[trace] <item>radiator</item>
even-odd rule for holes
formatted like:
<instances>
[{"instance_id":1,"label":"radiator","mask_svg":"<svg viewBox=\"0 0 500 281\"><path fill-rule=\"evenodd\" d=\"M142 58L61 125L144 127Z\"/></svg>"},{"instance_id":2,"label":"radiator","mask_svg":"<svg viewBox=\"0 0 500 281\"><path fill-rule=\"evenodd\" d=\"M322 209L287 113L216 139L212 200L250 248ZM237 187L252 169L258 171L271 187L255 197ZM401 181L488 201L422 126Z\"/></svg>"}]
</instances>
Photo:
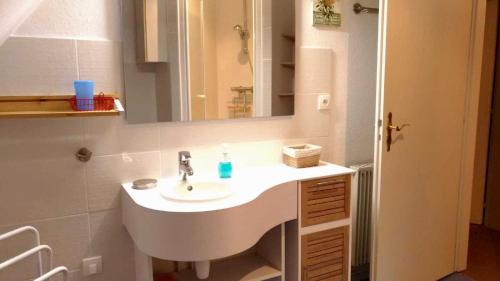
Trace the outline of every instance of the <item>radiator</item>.
<instances>
[{"instance_id":1,"label":"radiator","mask_svg":"<svg viewBox=\"0 0 500 281\"><path fill-rule=\"evenodd\" d=\"M373 163L351 166L350 168L356 171L352 183L352 258L351 265L355 267L364 265L370 263L371 229L371 215L373 188Z\"/></svg>"}]
</instances>

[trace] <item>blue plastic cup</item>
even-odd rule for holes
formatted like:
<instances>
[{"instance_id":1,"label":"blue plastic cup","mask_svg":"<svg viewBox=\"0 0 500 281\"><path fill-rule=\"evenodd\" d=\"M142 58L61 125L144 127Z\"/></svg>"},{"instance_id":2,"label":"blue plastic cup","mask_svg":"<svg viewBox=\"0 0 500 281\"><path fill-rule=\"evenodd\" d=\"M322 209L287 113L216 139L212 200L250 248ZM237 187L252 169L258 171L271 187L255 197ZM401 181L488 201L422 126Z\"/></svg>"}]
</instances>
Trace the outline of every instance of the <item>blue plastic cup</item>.
<instances>
[{"instance_id":1,"label":"blue plastic cup","mask_svg":"<svg viewBox=\"0 0 500 281\"><path fill-rule=\"evenodd\" d=\"M76 98L77 109L81 111L90 111L94 110L94 82L89 80L75 80L74 83Z\"/></svg>"}]
</instances>

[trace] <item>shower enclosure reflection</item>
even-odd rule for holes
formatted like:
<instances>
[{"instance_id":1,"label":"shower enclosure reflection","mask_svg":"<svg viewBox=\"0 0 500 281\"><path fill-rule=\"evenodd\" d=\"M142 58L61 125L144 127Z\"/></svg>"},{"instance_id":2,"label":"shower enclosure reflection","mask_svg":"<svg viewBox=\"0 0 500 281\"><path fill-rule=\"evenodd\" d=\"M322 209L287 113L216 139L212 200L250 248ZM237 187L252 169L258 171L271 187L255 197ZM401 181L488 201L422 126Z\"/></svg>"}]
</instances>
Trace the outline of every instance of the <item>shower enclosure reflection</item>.
<instances>
[{"instance_id":1,"label":"shower enclosure reflection","mask_svg":"<svg viewBox=\"0 0 500 281\"><path fill-rule=\"evenodd\" d=\"M293 115L294 110L294 57L295 43L294 39L295 13L293 0L123 0L124 31L124 64L127 118L132 123L223 119Z\"/></svg>"},{"instance_id":2,"label":"shower enclosure reflection","mask_svg":"<svg viewBox=\"0 0 500 281\"><path fill-rule=\"evenodd\" d=\"M251 1L243 0L188 0L187 32L188 36L187 44L188 48L188 78L191 107L191 120L221 119L234 118L252 117L253 99L253 44L248 44L253 41L253 9Z\"/></svg>"}]
</instances>

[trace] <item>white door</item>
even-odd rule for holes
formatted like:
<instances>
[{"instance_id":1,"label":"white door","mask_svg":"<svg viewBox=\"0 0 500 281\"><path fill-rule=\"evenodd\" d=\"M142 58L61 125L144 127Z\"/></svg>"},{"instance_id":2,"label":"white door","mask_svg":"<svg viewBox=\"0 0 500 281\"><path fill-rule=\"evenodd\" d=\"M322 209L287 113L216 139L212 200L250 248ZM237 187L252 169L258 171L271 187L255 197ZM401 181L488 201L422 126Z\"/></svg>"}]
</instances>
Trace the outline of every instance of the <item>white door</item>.
<instances>
[{"instance_id":1,"label":"white door","mask_svg":"<svg viewBox=\"0 0 500 281\"><path fill-rule=\"evenodd\" d=\"M380 128L381 137L377 154L379 183L377 225L375 236L375 259L372 270L376 281L431 281L439 279L453 272L455 253L464 116L467 85L473 0L382 0L382 34L379 72L379 114L383 124ZM409 124L400 132L393 130L391 152L386 149L388 114L392 112L394 125Z\"/></svg>"}]
</instances>

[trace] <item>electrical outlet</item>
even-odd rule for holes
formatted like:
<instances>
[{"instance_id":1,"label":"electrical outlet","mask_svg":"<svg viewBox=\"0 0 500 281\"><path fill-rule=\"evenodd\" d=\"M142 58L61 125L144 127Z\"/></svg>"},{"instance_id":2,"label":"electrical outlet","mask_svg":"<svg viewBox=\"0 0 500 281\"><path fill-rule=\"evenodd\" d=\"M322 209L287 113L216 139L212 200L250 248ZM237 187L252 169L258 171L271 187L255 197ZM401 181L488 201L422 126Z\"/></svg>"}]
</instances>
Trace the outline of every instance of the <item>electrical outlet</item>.
<instances>
[{"instance_id":1,"label":"electrical outlet","mask_svg":"<svg viewBox=\"0 0 500 281\"><path fill-rule=\"evenodd\" d=\"M83 268L82 267L83 275L85 276L89 276L101 273L102 271L102 260L101 256L95 256L97 257L86 258L82 260L82 264Z\"/></svg>"},{"instance_id":2,"label":"electrical outlet","mask_svg":"<svg viewBox=\"0 0 500 281\"><path fill-rule=\"evenodd\" d=\"M328 110L330 107L330 95L319 95L318 98L318 110Z\"/></svg>"}]
</instances>

